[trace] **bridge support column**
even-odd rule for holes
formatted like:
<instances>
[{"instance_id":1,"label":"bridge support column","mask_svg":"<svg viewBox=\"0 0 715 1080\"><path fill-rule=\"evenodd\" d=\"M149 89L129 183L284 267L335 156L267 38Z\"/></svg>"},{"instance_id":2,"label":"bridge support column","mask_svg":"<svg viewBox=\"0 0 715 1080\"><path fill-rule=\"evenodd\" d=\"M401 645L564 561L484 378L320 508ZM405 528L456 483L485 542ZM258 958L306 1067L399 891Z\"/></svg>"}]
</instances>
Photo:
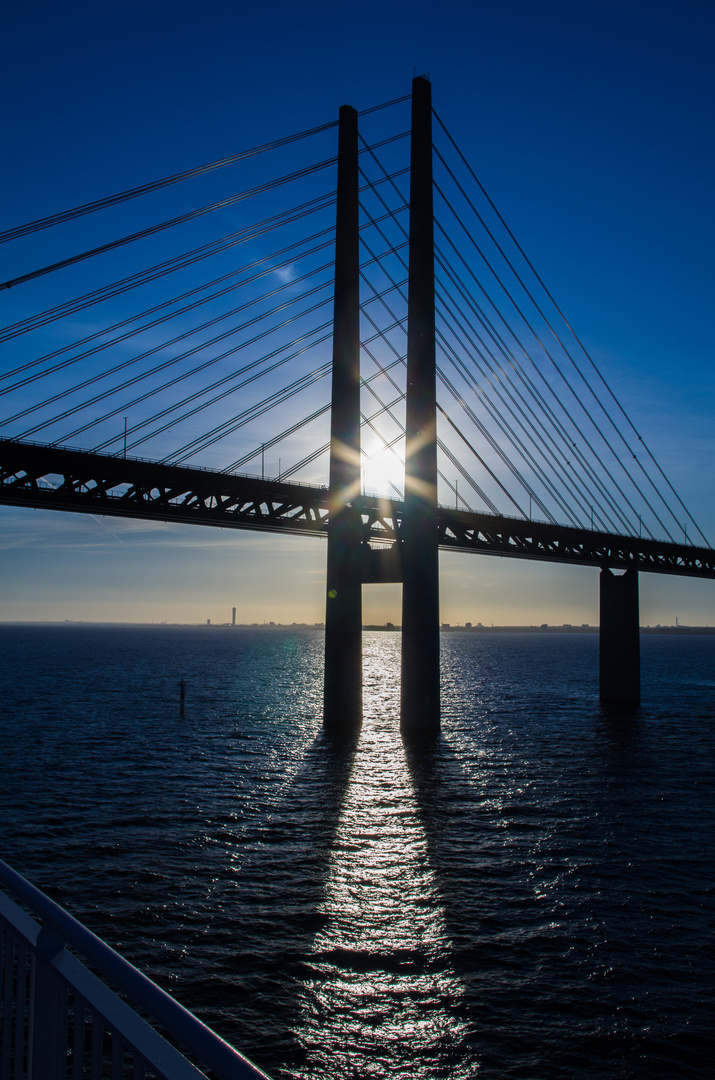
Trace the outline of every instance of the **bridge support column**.
<instances>
[{"instance_id":1,"label":"bridge support column","mask_svg":"<svg viewBox=\"0 0 715 1080\"><path fill-rule=\"evenodd\" d=\"M609 568L603 568L600 575L600 613L599 666L600 700L605 703L639 704L640 698L639 586L637 569L629 569L621 576L615 576Z\"/></svg>"},{"instance_id":2,"label":"bridge support column","mask_svg":"<svg viewBox=\"0 0 715 1080\"><path fill-rule=\"evenodd\" d=\"M362 720L362 607L361 518L351 503L360 493L360 391L358 137L357 112L349 106L341 106L339 118L338 172L337 196L330 463L330 515L328 527L325 638L324 727L338 733L358 730Z\"/></svg>"},{"instance_id":3,"label":"bridge support column","mask_svg":"<svg viewBox=\"0 0 715 1080\"><path fill-rule=\"evenodd\" d=\"M436 386L431 85L424 76L413 79L409 249L409 279L406 410L406 456L404 516L400 527L403 573L401 710L401 728L404 735L424 735L440 731L440 680L436 428Z\"/></svg>"}]
</instances>

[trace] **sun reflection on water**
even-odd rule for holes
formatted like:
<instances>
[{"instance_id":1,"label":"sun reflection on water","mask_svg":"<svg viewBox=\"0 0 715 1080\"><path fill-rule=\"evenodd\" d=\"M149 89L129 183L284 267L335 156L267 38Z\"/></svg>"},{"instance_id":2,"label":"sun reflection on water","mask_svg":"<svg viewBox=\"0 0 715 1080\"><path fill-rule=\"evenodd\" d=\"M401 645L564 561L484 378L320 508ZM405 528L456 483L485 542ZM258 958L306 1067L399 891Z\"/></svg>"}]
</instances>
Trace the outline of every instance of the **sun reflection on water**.
<instances>
[{"instance_id":1,"label":"sun reflection on water","mask_svg":"<svg viewBox=\"0 0 715 1080\"><path fill-rule=\"evenodd\" d=\"M309 972L305 981L301 1031L295 1032L306 1050L306 1068L299 1075L354 1075L369 1076L475 1075L474 1068L464 1073L464 1048L455 1053L465 1034L455 1011L463 990L452 969L443 908L429 863L427 843L399 732L399 634L377 633L365 636L365 718L333 846L321 914L324 921L307 959Z\"/></svg>"}]
</instances>

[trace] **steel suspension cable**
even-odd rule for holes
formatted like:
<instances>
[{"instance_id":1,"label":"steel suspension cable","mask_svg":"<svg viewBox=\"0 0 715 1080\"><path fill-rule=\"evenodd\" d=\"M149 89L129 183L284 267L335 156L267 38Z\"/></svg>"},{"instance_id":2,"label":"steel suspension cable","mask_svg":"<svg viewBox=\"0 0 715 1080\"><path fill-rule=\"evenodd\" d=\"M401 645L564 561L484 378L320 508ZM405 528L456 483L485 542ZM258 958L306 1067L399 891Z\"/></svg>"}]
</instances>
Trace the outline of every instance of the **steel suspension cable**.
<instances>
[{"instance_id":1,"label":"steel suspension cable","mask_svg":"<svg viewBox=\"0 0 715 1080\"><path fill-rule=\"evenodd\" d=\"M553 356L539 336L494 268L467 229L464 223L442 191L440 189L440 194L460 225L523 321L546 355L607 448L620 466L640 497L672 541L672 535L624 463L583 401L578 395ZM526 295L540 314L562 350L570 357L568 351L558 337L524 283L471 203L459 184L450 172L459 189L488 233ZM671 516L676 517L651 479L640 464L641 471ZM632 453L623 436L607 412L603 410L625 446ZM594 453L603 467L603 463L592 444L586 441L590 451ZM628 505L641 522L641 517L628 499ZM593 391L576 364L574 365L589 389ZM594 393L599 406L603 409L602 404ZM585 439L584 433L580 431L581 436ZM636 455L632 454L633 459L637 460ZM619 491L624 494L619 486Z\"/></svg>"},{"instance_id":2,"label":"steel suspension cable","mask_svg":"<svg viewBox=\"0 0 715 1080\"><path fill-rule=\"evenodd\" d=\"M330 409L330 402L322 408L300 421L273 438L268 442L262 443L247 453L240 459L221 471L229 472L245 464L260 453L262 447L273 447L284 438L293 433L306 423L310 422ZM328 441L299 462L290 467L281 470L281 478L285 478L293 474L305 465L310 463L330 448L330 442ZM378 377L374 375L371 379Z\"/></svg>"},{"instance_id":3,"label":"steel suspension cable","mask_svg":"<svg viewBox=\"0 0 715 1080\"><path fill-rule=\"evenodd\" d=\"M484 466L495 481L501 489L507 496L508 499L516 506L520 513L524 516L517 502L513 498L501 482L478 454L471 446L469 443L467 443L472 451L477 457ZM390 274L381 263L381 268L386 275L390 281L392 285L392 289L390 291L396 290L400 296L401 296L406 302L407 298L399 286L395 283ZM453 395L460 405L461 403L463 408L466 408L466 405L457 393L443 374L440 375L438 370L438 374L447 387L453 392ZM512 471L516 469L506 456L507 455L503 455L505 462ZM370 254L374 256L366 242L362 236L361 238L362 242ZM396 318L389 307L383 299L383 304L391 315L393 315L393 319ZM475 423L479 426L479 422L472 412L471 417ZM536 495L530 491L530 493L535 499L540 506L541 504ZM500 449L494 444L493 445L497 452L502 457ZM522 484L527 487L527 491L529 489L525 482L521 477ZM482 431L487 437L486 429ZM549 513L546 509L542 507L545 513ZM517 469L516 471L517 475L520 475ZM405 320L401 320L400 323L402 324ZM404 262L400 257L400 261L402 261L404 266ZM382 239L385 239L384 235ZM466 438L464 441L466 442Z\"/></svg>"},{"instance_id":4,"label":"steel suspension cable","mask_svg":"<svg viewBox=\"0 0 715 1080\"><path fill-rule=\"evenodd\" d=\"M330 449L330 442L328 441L295 464L287 470L282 470L281 475L284 478L290 476L315 460ZM361 428L365 426L370 426L379 436L380 434L377 430L373 428L368 418L364 418L361 413ZM399 499L403 500L403 494L390 479L389 484L397 494ZM368 455L361 446L361 459L371 460L372 455ZM384 444L380 451L392 449L392 443L388 443L383 439ZM399 436L394 442L403 436Z\"/></svg>"},{"instance_id":5,"label":"steel suspension cable","mask_svg":"<svg viewBox=\"0 0 715 1080\"><path fill-rule=\"evenodd\" d=\"M537 503L538 505L542 505L535 493L530 490L525 480L507 456L502 454L500 449L493 440L491 440L493 445L499 455L503 457L503 459L510 469L520 480L522 484L529 492ZM522 513L517 503L498 479L492 471L483 461L480 457L479 459L495 480L499 486L504 492L512 503L516 506L520 513ZM394 290L407 302L407 297L397 285L392 277L385 267L381 263L381 268L391 282ZM442 375L442 379L453 394L458 402L464 409L466 405L454 389L445 376ZM370 254L374 256L365 240L361 237L362 242ZM479 427L479 422L472 412L470 417ZM490 440L491 438L483 427L483 424L481 428L483 434ZM383 299L383 304L391 315L393 314L384 300ZM378 229L384 240L389 243L379 229ZM549 514L545 507L541 506L545 513ZM398 257L405 266L404 262L398 254Z\"/></svg>"},{"instance_id":6,"label":"steel suspension cable","mask_svg":"<svg viewBox=\"0 0 715 1080\"><path fill-rule=\"evenodd\" d=\"M707 546L711 546L667 476L645 442L588 351L578 336L553 296L484 187L441 119L435 112L435 117L445 134L481 191L540 286L576 342L626 422L633 432L656 469ZM566 353L606 415L623 440L623 436L585 378L568 350L563 347ZM535 301L533 302L558 341L557 336ZM676 517L663 498L662 493L657 493L673 517ZM642 463L638 463L644 473Z\"/></svg>"},{"instance_id":7,"label":"steel suspension cable","mask_svg":"<svg viewBox=\"0 0 715 1080\"><path fill-rule=\"evenodd\" d=\"M140 373L127 382L110 388L103 393L70 409L40 426L46 426L81 411L85 408L178 363L182 360L256 324L299 301L329 287L332 283L328 280L297 297L293 297L265 313L260 313L241 324L237 325L181 354L172 357L151 369ZM185 331L168 341L163 342L135 357L128 359L98 375L94 374L88 379L37 404L30 406L6 420L3 424L8 424L49 405L60 399L96 383L101 379L124 370L153 354L163 351L171 345L190 337L259 302L264 297L258 297L199 326ZM329 302L330 297L263 332L240 346L242 348L308 314ZM283 290L284 286L280 286L273 290L273 294ZM185 373L175 381L180 381L189 376ZM207 363L216 363L213 359Z\"/></svg>"},{"instance_id":8,"label":"steel suspension cable","mask_svg":"<svg viewBox=\"0 0 715 1080\"><path fill-rule=\"evenodd\" d=\"M303 169L216 202L186 213L68 258L30 272L0 284L0 288L6 289L10 288L133 242L150 236L178 225L232 205L285 184L312 174L335 164L337 158L330 158Z\"/></svg>"},{"instance_id":9,"label":"steel suspension cable","mask_svg":"<svg viewBox=\"0 0 715 1080\"><path fill-rule=\"evenodd\" d=\"M437 444L440 449L472 488L495 515L500 516L498 508L466 469L462 463L451 451L442 439L438 437ZM461 431L455 428L456 431L479 461L486 468L485 463L467 441ZM453 423L438 403L437 409L449 424ZM457 492L453 484L445 478L444 474L440 474L456 496Z\"/></svg>"},{"instance_id":10,"label":"steel suspension cable","mask_svg":"<svg viewBox=\"0 0 715 1080\"><path fill-rule=\"evenodd\" d=\"M504 358L507 364L552 425L559 439L563 439L564 445L569 452L575 451L581 465L628 532L629 526L609 492L591 465L588 459L581 451L566 430L561 420L548 403L485 313L467 291L467 287L441 250L437 248L437 261L447 274L461 296ZM547 430L538 418L538 413L533 411L515 387L515 391L550 443L557 449L559 443ZM491 356L501 376L506 374L491 350L485 345L485 352L480 353L487 363L487 356ZM481 288L471 267L458 251L459 257L476 283ZM527 351L524 346L512 332L514 338L522 353L529 359ZM485 344L471 322L467 320L481 343Z\"/></svg>"},{"instance_id":11,"label":"steel suspension cable","mask_svg":"<svg viewBox=\"0 0 715 1080\"><path fill-rule=\"evenodd\" d=\"M454 208L441 190L435 185L445 203L482 259L489 268L495 279L534 338L542 349L593 427L656 520L663 529L670 540L674 542L673 536L642 490L601 428L560 367L555 359L481 249ZM644 476L670 515L677 521L671 509L628 445L624 437L590 386L577 365L574 365L619 437L640 468ZM540 313L560 346L568 354L522 281L512 267L512 272L528 297ZM629 506L639 520L640 518L629 500ZM461 193L465 194L460 185L455 181ZM595 453L594 447L589 443L590 450ZM503 256L510 267L508 260Z\"/></svg>"},{"instance_id":12,"label":"steel suspension cable","mask_svg":"<svg viewBox=\"0 0 715 1080\"><path fill-rule=\"evenodd\" d=\"M63 369L91 355L94 355L116 344L159 324L209 301L219 297L246 284L250 284L262 277L274 272L286 263L280 264L273 264L250 277L206 297L200 299L194 303L170 313L150 323L145 324L111 340L102 342L99 346L86 352L74 356L39 373L33 375L0 391L0 396L11 392L56 371ZM220 282L232 277L246 270L262 264L271 259L275 258L278 254L282 254L309 241L298 241L293 244L272 255L259 260L255 260L252 264L223 276L216 280ZM254 303L266 298L274 293L286 288L293 287L299 282L305 280L312 275L328 268L332 266L332 262L317 268L298 278L295 278L281 286L271 292L264 294L250 303ZM332 246L332 239L305 251L301 252L297 259L303 259L324 249L329 246ZM135 361L127 361L124 365L120 365L101 375L92 377L92 382L107 375L119 370L122 366L126 366ZM85 342L80 342L62 348L49 355L49 357L58 355L77 344L81 344ZM196 291L201 291L216 282L212 282L207 285L202 286L183 295L187 296L194 295ZM90 341L95 339L110 331L100 331L96 334L87 337L84 341ZM183 298L179 297L165 303L150 310L157 310ZM115 325L122 326L129 322L136 321L132 318ZM242 310L237 308L232 312L227 313L220 318L224 318L236 311ZM77 386L67 391L63 392L68 394L77 389ZM58 394L52 400L57 400L63 394ZM296 262L295 258L286 261L289 262ZM204 328L202 327L197 327L195 332ZM157 350L170 342L158 347L153 352ZM140 358L144 358L149 354L145 353ZM180 340L175 338L173 341ZM243 305L244 308L249 305ZM44 404L48 404L47 400Z\"/></svg>"},{"instance_id":13,"label":"steel suspension cable","mask_svg":"<svg viewBox=\"0 0 715 1080\"><path fill-rule=\"evenodd\" d=\"M386 172L375 154L371 152L371 155L383 172ZM400 197L404 202L404 198L395 184L393 182L392 186ZM379 193L376 192L377 197L382 204L387 209L389 209ZM404 228L399 221L395 218L398 227L406 234ZM387 242L387 240L382 230L378 230L383 239ZM569 512L569 517L571 517ZM363 175L365 177L364 172Z\"/></svg>"},{"instance_id":14,"label":"steel suspension cable","mask_svg":"<svg viewBox=\"0 0 715 1080\"><path fill-rule=\"evenodd\" d=\"M607 490L587 459L582 453L575 442L565 440L565 447L576 457L590 479L601 493L621 523L621 527L628 531L629 525L618 508L618 504L611 499ZM546 440L544 445L547 451L552 455L557 471L566 487L573 494L570 483L580 483L578 476L575 472L569 473L562 469L561 464L555 456L551 448L558 449L558 443L545 429L543 424L535 414L535 421L544 433ZM534 438L533 433L528 424L520 424L523 431L527 432L529 438L539 450L542 457L545 453L544 449ZM558 494L557 500L561 506L565 508L567 515L573 523L577 523L571 511ZM599 520L601 520L600 513L603 508L597 494L595 498L589 491L588 498L593 500L594 505L599 505ZM617 531L608 512L604 511L612 526L613 531ZM571 466L571 462L565 458L564 464L568 470ZM585 508L576 495L581 510L585 512ZM472 362L476 364L475 358L471 355ZM486 353L480 353L486 360ZM465 373L465 377L469 379L469 375ZM548 486L552 486L550 480ZM591 506L590 500L587 505ZM545 482L544 476L541 480Z\"/></svg>"},{"instance_id":15,"label":"steel suspension cable","mask_svg":"<svg viewBox=\"0 0 715 1080\"><path fill-rule=\"evenodd\" d=\"M437 371L438 378L448 390L492 448L498 455L520 485L553 524L557 524L555 519L520 469L492 435L471 409L444 371L438 364ZM526 515L508 490L470 442L451 416L447 416L448 423L498 484L501 489L524 517Z\"/></svg>"},{"instance_id":16,"label":"steel suspension cable","mask_svg":"<svg viewBox=\"0 0 715 1080\"><path fill-rule=\"evenodd\" d=\"M0 396L4 396L33 382L64 369L81 360L105 350L209 302L256 281L288 265L333 246L329 240L280 263L272 263L266 268L264 264L278 255L302 245L305 241L299 241L280 252L260 259L162 303L137 315L125 319L104 330L99 331L80 340L64 346L19 368L19 372L37 364L54 358L73 349L105 337L105 335L174 304L258 266L265 267L251 276L204 297L108 340L102 340L100 344L84 352L62 361L0 390ZM286 288L304 279L308 274L286 283ZM310 273L314 273L333 265L332 261Z\"/></svg>"},{"instance_id":17,"label":"steel suspension cable","mask_svg":"<svg viewBox=\"0 0 715 1080\"><path fill-rule=\"evenodd\" d=\"M277 149L303 139L329 130L338 124L337 119L314 127L194 168L91 202L0 232L0 244L112 206L198 176L203 175L268 151ZM358 115L366 115L409 99L409 95L361 111ZM382 141L389 142L406 136L409 131Z\"/></svg>"},{"instance_id":18,"label":"steel suspension cable","mask_svg":"<svg viewBox=\"0 0 715 1080\"><path fill-rule=\"evenodd\" d=\"M389 174L388 172L373 150L381 145L379 143L368 146L368 144L359 132L358 136L363 145L364 149L375 162L383 174L383 179L388 180L399 198L403 208L409 208L409 204L407 199L394 182L394 178L399 173ZM370 183L364 171L360 169L361 174ZM387 204L382 202L386 209L388 209Z\"/></svg>"},{"instance_id":19,"label":"steel suspension cable","mask_svg":"<svg viewBox=\"0 0 715 1080\"><path fill-rule=\"evenodd\" d=\"M469 273L488 302L509 333L515 340L519 348L562 410L566 412L565 406L558 396L556 392L516 334L512 327L508 324L494 302L484 288L476 275L459 251L447 232L437 220L435 224L466 267ZM592 445L587 443L591 453L598 459L599 464L621 495L637 520L639 516L632 503ZM623 465L619 457L613 449L603 433L599 431L602 439L618 463L624 470L629 481L637 490L646 505L650 505ZM548 350L545 349L538 336L533 330L502 283L502 287L534 337L548 355ZM666 527L655 512L653 512L655 517L671 540L673 539ZM466 232L468 238L479 252L478 246L470 234ZM499 280L487 260L485 260L495 276ZM578 397L574 395L580 404ZM568 417L573 421L574 417ZM588 411L584 410L588 416ZM594 424L598 430L598 426ZM585 438L581 432L581 436Z\"/></svg>"},{"instance_id":20,"label":"steel suspension cable","mask_svg":"<svg viewBox=\"0 0 715 1080\"><path fill-rule=\"evenodd\" d=\"M508 423L502 418L481 387L477 386L477 390L472 389L479 394L479 399L493 421L524 461L528 463L535 475L559 505L573 525L579 524L568 505L564 503L559 494L553 487L541 466L534 460L533 456L521 439ZM437 334L443 355L450 361L458 373L464 377L464 365L457 353L438 329ZM537 496L536 502L552 523L556 525L556 519ZM458 425L450 418L450 424L466 443L466 439ZM533 498L535 493L529 490Z\"/></svg>"},{"instance_id":21,"label":"steel suspension cable","mask_svg":"<svg viewBox=\"0 0 715 1080\"><path fill-rule=\"evenodd\" d=\"M509 500L519 509L518 505L501 483L491 469L489 468L481 457L467 441L462 434L463 439L470 449L499 486L504 492ZM407 298L402 291L401 287L397 285L392 277L381 263L381 268L391 282L394 290L401 296L403 300L407 301ZM470 483L487 504L493 507L494 505L485 495L482 490L482 489L474 485L471 479L465 475L465 479L466 477ZM388 312L396 323L403 325L405 320L397 320L397 318L391 310L383 298L382 302ZM368 251L373 257L374 260L375 258L363 236L361 239L362 242ZM384 241L389 243L383 233L378 229ZM396 351L389 341L390 340L385 339L390 348ZM404 261L400 256L400 260L406 268ZM440 473L448 484L450 482ZM460 435L459 429L454 425L453 425ZM543 512L548 513L545 508ZM536 501L538 502L538 496Z\"/></svg>"},{"instance_id":22,"label":"steel suspension cable","mask_svg":"<svg viewBox=\"0 0 715 1080\"><path fill-rule=\"evenodd\" d=\"M292 343L282 346L263 356L204 388L203 393L210 393L220 388L222 392L207 401L196 404L196 394L191 394L179 401L174 402L159 412L133 425L129 433L134 434L154 423L160 421L188 404L193 402L193 408L139 439L130 445L137 446L180 424L229 396L250 383L281 368L292 360L328 340L331 336L329 328L333 325L328 321L295 339ZM233 385L237 379L277 356L282 357L242 383ZM303 342L317 334L322 336L308 342L292 353L281 356L286 350L299 342ZM100 450L118 441L121 436L117 435L94 449ZM219 360L232 354L232 350L228 350Z\"/></svg>"},{"instance_id":23,"label":"steel suspension cable","mask_svg":"<svg viewBox=\"0 0 715 1080\"><path fill-rule=\"evenodd\" d=\"M272 216L256 225L247 226L228 235L108 285L5 328L0 333L0 342L45 325L68 314L72 314L161 277L219 253L229 248L248 242L276 229L331 206L335 201L335 191L291 209ZM333 231L331 227L314 235L318 237Z\"/></svg>"},{"instance_id":24,"label":"steel suspension cable","mask_svg":"<svg viewBox=\"0 0 715 1080\"><path fill-rule=\"evenodd\" d=\"M492 420L522 458L531 468L538 479L544 486L574 525L578 523L569 507L563 501L550 483L547 475L509 423L501 417L497 408L493 406L482 387L476 390L472 387ZM464 366L460 358L441 332L437 330L437 335L440 342L442 353L460 375L464 378ZM545 506L538 499L538 504L550 520L555 524L555 520ZM464 437L458 425L450 420L456 432Z\"/></svg>"},{"instance_id":25,"label":"steel suspension cable","mask_svg":"<svg viewBox=\"0 0 715 1080\"><path fill-rule=\"evenodd\" d=\"M337 125L338 121L332 121L242 152L134 188L81 205L0 233L0 243L6 242L129 200L198 176L203 175L265 152L282 147L316 134L329 130Z\"/></svg>"},{"instance_id":26,"label":"steel suspension cable","mask_svg":"<svg viewBox=\"0 0 715 1080\"><path fill-rule=\"evenodd\" d=\"M470 408L439 366L436 371L438 379L467 414L477 428L495 452L525 490L533 496L529 486L503 450ZM526 515L513 496L494 472L484 461L473 447L469 447L477 458L484 466L492 478L508 499L516 508L520 516L526 517ZM448 422L456 427L448 416ZM467 441L462 434L463 441ZM444 411L440 407L440 412Z\"/></svg>"},{"instance_id":27,"label":"steel suspension cable","mask_svg":"<svg viewBox=\"0 0 715 1080\"><path fill-rule=\"evenodd\" d=\"M147 350L138 356L130 358L112 367L52 396L4 422L8 423L50 404L114 374L180 341L214 325L307 279L332 267L331 262L316 268L300 277L287 282L240 305ZM0 395L9 393L13 389L27 384L56 371L101 352L135 335L164 322L169 318L182 314L194 309L200 304L216 298L231 290L254 281L274 271L274 266L236 285L199 301L160 319L111 340L52 367L47 371L36 374L5 390L0 391ZM277 306L251 320L233 328L229 333L238 332L322 288L326 288L331 283L327 282L292 299L285 304ZM215 338L205 344L212 344L222 338ZM179 359L185 358L189 354L184 353ZM155 368L149 375L160 369ZM166 364L175 363L173 359Z\"/></svg>"},{"instance_id":28,"label":"steel suspension cable","mask_svg":"<svg viewBox=\"0 0 715 1080\"><path fill-rule=\"evenodd\" d=\"M0 330L0 342L4 341L96 304L202 260L235 246L257 238L283 225L287 225L334 205L336 194L334 190L270 217L255 225L251 225L149 268L77 298L63 303L51 309L8 326ZM314 234L306 242L334 232L331 226Z\"/></svg>"},{"instance_id":29,"label":"steel suspension cable","mask_svg":"<svg viewBox=\"0 0 715 1080\"><path fill-rule=\"evenodd\" d=\"M404 393L389 373L389 369L394 365L383 366L371 350L363 343L362 348L378 369L376 373L378 375L382 374L386 377L395 391ZM366 313L366 317L372 326L380 335L394 353L398 360L404 363L406 360L406 356L400 356L394 347L378 328L376 323ZM388 329L396 328L394 326Z\"/></svg>"},{"instance_id":30,"label":"steel suspension cable","mask_svg":"<svg viewBox=\"0 0 715 1080\"><path fill-rule=\"evenodd\" d=\"M182 422L234 392L236 388L230 386L227 390L206 402L199 404L196 408L173 420L159 429L152 432L147 438L151 438ZM248 366L254 367L268 359L280 354L286 348L290 348L295 344L314 334L320 333L325 329L332 326L332 322L326 322L309 333L300 336L286 346L282 346ZM302 354L310 348L314 348L332 335L326 334L318 340L309 344L260 373L257 377L261 377L273 371L295 357ZM167 415L181 407L189 400L195 400L195 395L177 404L172 405L159 414L143 422L140 426L147 426L159 417ZM220 386L224 386L236 378L236 373L232 373L211 386L202 392L207 393ZM208 438L224 428L225 423L198 440ZM230 350L217 359L222 359L226 356L230 355L236 350ZM127 406L121 406L113 415L117 415ZM219 437L225 437L222 433ZM211 445L210 441L205 445ZM225 422L230 425L231 421Z\"/></svg>"},{"instance_id":31,"label":"steel suspension cable","mask_svg":"<svg viewBox=\"0 0 715 1080\"><path fill-rule=\"evenodd\" d=\"M505 402L499 389L493 384L489 375L484 375L488 383L492 385L496 395L516 421L521 429L540 455L546 460L546 453L550 454L552 459L551 464L556 467L558 476L562 474L562 465L551 448L559 446L549 435L542 421L539 417L523 399L517 388L513 389L531 416L532 422L528 423L522 408L514 399L511 392L511 384L507 381L503 382L504 392L524 419L517 419L511 406ZM452 296L452 301L476 337L479 344L472 342L476 352L483 360L489 369L492 376L496 374L489 363L488 356L494 357L489 350L484 351L480 346L485 346L483 340ZM548 476L540 473L542 480L552 491L560 505L564 508L574 524L576 523L568 507L557 493ZM586 458L581 455L576 445L572 444L569 449L576 450L576 454L590 477L598 484L598 477L592 470ZM478 386L480 392L484 393L483 387L474 380L466 366L463 371L464 378ZM540 428L546 437L545 444L535 438L533 424ZM568 490L570 483L569 474L563 469L562 481ZM474 355L469 353L471 361L481 373L481 369ZM496 378L498 382L502 382L500 365L497 364ZM456 320L463 333L468 337L468 331ZM577 501L583 510L584 508L576 494ZM446 299L442 297L441 302L446 304ZM462 341L462 347L469 347ZM567 467L571 462L565 461ZM574 473L573 480L577 479Z\"/></svg>"},{"instance_id":32,"label":"steel suspension cable","mask_svg":"<svg viewBox=\"0 0 715 1080\"><path fill-rule=\"evenodd\" d=\"M161 461L179 464L215 443L266 412L290 399L330 374L332 362L327 363L300 378L293 383L276 391L262 401L251 406L230 421L195 439Z\"/></svg>"},{"instance_id":33,"label":"steel suspension cable","mask_svg":"<svg viewBox=\"0 0 715 1080\"><path fill-rule=\"evenodd\" d=\"M103 422L167 390L175 387L180 383L205 370L238 351L234 346L221 355L208 359L196 367L165 383L159 387L155 387L129 402L124 402L115 409L69 433L62 441L64 442ZM217 385L221 385L235 376L233 373L209 387L202 388L199 392L199 396L206 394ZM264 333L255 337L251 342L244 343L237 348L241 349L268 335ZM114 389L112 394L133 385L134 381L129 381L121 387ZM317 310L331 300L329 299L313 306L310 311ZM268 372L264 371L256 374L255 378L263 377ZM193 393L188 400L196 402L197 394ZM296 320L292 319L287 321L283 325ZM177 406L171 406L172 411ZM288 347L295 343L295 339Z\"/></svg>"},{"instance_id":34,"label":"steel suspension cable","mask_svg":"<svg viewBox=\"0 0 715 1080\"><path fill-rule=\"evenodd\" d=\"M458 222L468 239L485 263L530 333L541 348L596 431L598 435L623 471L643 501L672 541L673 537L627 468L599 425L564 374L557 362L507 287L475 240L458 214L442 191L438 189L443 200ZM559 400L554 389L539 370L532 357L528 357L555 398ZM589 449L599 458L599 462L603 464L593 445L588 441ZM440 225L440 229L451 244L452 242L445 230ZM631 502L626 500L632 511L638 516ZM508 326L503 316L499 311L500 319ZM514 330L510 327L511 334L516 338ZM484 295L489 296L483 288ZM489 297L490 303L496 308ZM564 408L563 402L558 403Z\"/></svg>"},{"instance_id":35,"label":"steel suspension cable","mask_svg":"<svg viewBox=\"0 0 715 1080\"><path fill-rule=\"evenodd\" d=\"M367 115L372 113L401 103L406 101L411 100L411 94L408 94L372 107L358 111L358 115L361 116Z\"/></svg>"},{"instance_id":36,"label":"steel suspension cable","mask_svg":"<svg viewBox=\"0 0 715 1080\"><path fill-rule=\"evenodd\" d=\"M250 451L228 466L220 470L221 473L227 474L235 471L256 457L262 450L271 449L281 441L320 417L330 410L332 404L328 402L277 435L262 443L255 449ZM281 471L277 479L286 474Z\"/></svg>"}]
</instances>

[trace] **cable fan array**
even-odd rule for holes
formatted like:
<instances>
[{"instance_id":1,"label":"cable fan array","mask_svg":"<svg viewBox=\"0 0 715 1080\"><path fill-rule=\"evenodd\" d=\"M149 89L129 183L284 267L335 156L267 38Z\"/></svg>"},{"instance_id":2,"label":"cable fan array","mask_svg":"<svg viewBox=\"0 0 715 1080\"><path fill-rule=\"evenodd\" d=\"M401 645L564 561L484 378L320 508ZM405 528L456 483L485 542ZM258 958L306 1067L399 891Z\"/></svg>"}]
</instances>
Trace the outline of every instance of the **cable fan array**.
<instances>
[{"instance_id":1,"label":"cable fan array","mask_svg":"<svg viewBox=\"0 0 715 1080\"><path fill-rule=\"evenodd\" d=\"M435 242L439 380L460 411L457 425L454 412L442 414L462 445L459 461L463 463L470 429L480 434L471 449L486 490L505 513L531 517L533 513L547 521L624 534L689 542L694 534L707 541L565 317L442 121L435 115ZM480 499L484 497L460 469L460 473Z\"/></svg>"},{"instance_id":2,"label":"cable fan array","mask_svg":"<svg viewBox=\"0 0 715 1080\"><path fill-rule=\"evenodd\" d=\"M320 483L327 469L306 471L326 451L329 427L329 375L331 356L335 200L333 124L326 124L226 159L111 196L9 231L0 240L13 246L21 261L23 239L49 229L54 233L91 217L95 220L114 210L104 243L83 247L81 229L61 238L77 252L16 275L3 284L23 315L0 331L6 357L0 387L5 406L1 435L111 453L142 455L169 463L192 462L229 470L265 471L267 453L271 475L290 476L302 471L303 478ZM127 202L142 202L153 197L142 228L128 228ZM172 205L192 200L192 209L167 215L167 188L185 189ZM205 199L206 175L226 177L219 198Z\"/></svg>"},{"instance_id":3,"label":"cable fan array","mask_svg":"<svg viewBox=\"0 0 715 1080\"><path fill-rule=\"evenodd\" d=\"M0 333L4 353L0 389L4 405L0 436L157 460L326 484L328 470L335 205L335 123L329 123L0 233L14 257L15 274L3 284L2 296L16 313ZM435 113L434 138L439 500L452 506L644 537L707 541L525 254L448 130ZM363 484L368 493L403 496L409 208L409 118L403 97L360 113L360 201Z\"/></svg>"}]
</instances>

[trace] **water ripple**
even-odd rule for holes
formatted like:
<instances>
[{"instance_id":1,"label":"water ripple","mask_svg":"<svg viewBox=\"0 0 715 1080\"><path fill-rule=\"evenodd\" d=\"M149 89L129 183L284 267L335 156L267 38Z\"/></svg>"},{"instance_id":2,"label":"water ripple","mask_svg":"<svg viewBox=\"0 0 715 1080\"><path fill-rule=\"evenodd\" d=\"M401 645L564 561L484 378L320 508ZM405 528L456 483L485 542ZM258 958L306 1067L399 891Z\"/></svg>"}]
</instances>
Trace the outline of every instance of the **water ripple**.
<instances>
[{"instance_id":1,"label":"water ripple","mask_svg":"<svg viewBox=\"0 0 715 1080\"><path fill-rule=\"evenodd\" d=\"M715 708L711 697L715 638L643 638L644 705L630 715L601 709L596 698L597 640L590 635L443 634L443 734L427 746L404 746L399 735L399 634L365 634L365 722L359 739L341 745L321 731L322 641L319 631L1 628L0 637L1 834L3 855L279 1079L308 1077L525 1078L529 1080L709 1078L714 1050L710 1012L714 988L712 830L715 816ZM187 679L186 717L178 715L178 682Z\"/></svg>"}]
</instances>

